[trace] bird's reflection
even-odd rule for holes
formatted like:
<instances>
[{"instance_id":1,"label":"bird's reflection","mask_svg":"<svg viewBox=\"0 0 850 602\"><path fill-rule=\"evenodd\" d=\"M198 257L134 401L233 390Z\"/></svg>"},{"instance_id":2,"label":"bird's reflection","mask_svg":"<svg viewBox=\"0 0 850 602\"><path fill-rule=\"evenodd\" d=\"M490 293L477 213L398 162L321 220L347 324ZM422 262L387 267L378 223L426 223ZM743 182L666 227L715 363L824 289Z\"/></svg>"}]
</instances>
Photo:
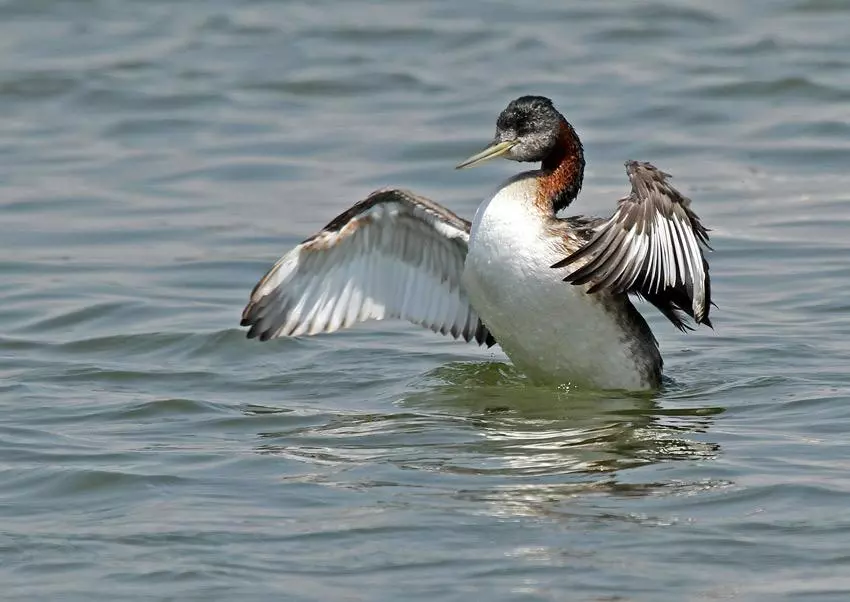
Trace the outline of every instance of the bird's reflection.
<instances>
[{"instance_id":1,"label":"bird's reflection","mask_svg":"<svg viewBox=\"0 0 850 602\"><path fill-rule=\"evenodd\" d=\"M633 468L677 460L710 459L718 453L718 446L695 434L706 432L720 407L694 407L694 396L671 383L658 395L580 390L535 386L508 364L489 362L450 364L437 369L410 386L408 393L396 401L395 411L384 414L346 413L321 413L310 418L300 414L290 428L260 434L259 452L277 454L311 465L309 482L362 489L371 486L361 478L363 470L380 475L381 485L395 479L395 485L404 486L411 469L441 474L455 485L449 493L459 502L486 503L489 512L516 514L545 514L552 511L552 503L581 495L637 496L684 487L705 488L711 483L637 482L622 477ZM348 481L355 466L361 474L357 483ZM446 492L445 482L434 485ZM387 464L397 468L387 475Z\"/></svg>"},{"instance_id":2,"label":"bird's reflection","mask_svg":"<svg viewBox=\"0 0 850 602\"><path fill-rule=\"evenodd\" d=\"M487 486L466 488L457 492L457 497L494 503L509 513L540 512L549 503L582 494L605 494L617 496L639 496L661 491L712 487L709 483L635 483L621 480L618 475L627 469L674 460L712 459L719 451L718 445L693 438L693 434L707 431L714 417L723 408L691 406L662 409L657 395L582 390L534 386L509 365L496 363L474 364L452 364L429 375L439 383L407 397L403 403L406 407L427 408L464 413L479 435L477 440L467 443L464 453L441 465L442 470L493 477L482 481ZM677 384L670 382L660 395L670 401L677 396Z\"/></svg>"},{"instance_id":3,"label":"bird's reflection","mask_svg":"<svg viewBox=\"0 0 850 602\"><path fill-rule=\"evenodd\" d=\"M649 462L710 456L717 450L712 445L699 443L682 436L689 432L705 432L722 407L693 407L661 409L658 394L586 390L532 385L510 365L490 362L481 364L454 364L430 373L431 385L405 398L401 404L409 408L451 411L464 414L481 432L480 449L506 452L507 467L542 469L554 459L561 469L569 465L573 470L608 471ZM664 395L675 397L675 384L671 383Z\"/></svg>"}]
</instances>

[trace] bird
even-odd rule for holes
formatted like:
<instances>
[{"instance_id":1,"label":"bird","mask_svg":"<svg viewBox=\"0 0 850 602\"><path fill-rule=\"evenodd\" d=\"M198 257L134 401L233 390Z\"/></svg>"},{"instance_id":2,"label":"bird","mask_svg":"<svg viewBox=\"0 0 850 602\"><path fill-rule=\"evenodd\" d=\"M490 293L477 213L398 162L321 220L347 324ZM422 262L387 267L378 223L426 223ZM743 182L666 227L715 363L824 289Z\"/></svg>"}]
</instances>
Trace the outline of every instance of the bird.
<instances>
[{"instance_id":1,"label":"bird","mask_svg":"<svg viewBox=\"0 0 850 602\"><path fill-rule=\"evenodd\" d=\"M377 190L329 222L325 227L284 254L257 283L242 314L241 325L249 327L247 337L262 340L333 332L365 320L401 319L461 340L489 347L498 344L512 362L531 382L630 391L655 390L661 386L663 362L658 342L645 319L632 302L632 297L646 299L682 332L711 324L709 315L712 304L707 251L711 250L708 231L691 208L691 201L671 185L669 175L647 162L628 161L624 164L632 189L619 200L611 217L559 216L577 197L583 182L585 163L583 146L575 129L547 97L527 95L512 100L497 118L495 138L485 149L457 165L458 169L476 166L497 157L540 165L511 177L478 206L471 223L424 196L397 187Z\"/></svg>"}]
</instances>

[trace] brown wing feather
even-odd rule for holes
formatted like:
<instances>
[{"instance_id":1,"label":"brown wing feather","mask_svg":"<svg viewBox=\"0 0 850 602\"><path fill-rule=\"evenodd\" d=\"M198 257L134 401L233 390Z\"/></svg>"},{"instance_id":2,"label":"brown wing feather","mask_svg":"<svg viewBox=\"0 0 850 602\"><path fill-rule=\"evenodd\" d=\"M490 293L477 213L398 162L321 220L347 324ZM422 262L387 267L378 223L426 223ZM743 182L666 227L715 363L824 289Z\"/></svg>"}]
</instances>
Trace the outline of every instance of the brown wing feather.
<instances>
[{"instance_id":1,"label":"brown wing feather","mask_svg":"<svg viewBox=\"0 0 850 602\"><path fill-rule=\"evenodd\" d=\"M590 239L582 248L551 267L577 266L564 280L577 285L588 285L588 293L607 290L613 293L630 293L642 296L658 308L674 325L683 330L690 328L683 319L683 313L693 318L696 323L710 326L711 289L708 264L702 248L710 249L708 232L690 206L690 200L679 193L666 179L670 176L648 163L629 161L625 165L632 185L631 193L620 201L614 215L597 227Z\"/></svg>"}]
</instances>

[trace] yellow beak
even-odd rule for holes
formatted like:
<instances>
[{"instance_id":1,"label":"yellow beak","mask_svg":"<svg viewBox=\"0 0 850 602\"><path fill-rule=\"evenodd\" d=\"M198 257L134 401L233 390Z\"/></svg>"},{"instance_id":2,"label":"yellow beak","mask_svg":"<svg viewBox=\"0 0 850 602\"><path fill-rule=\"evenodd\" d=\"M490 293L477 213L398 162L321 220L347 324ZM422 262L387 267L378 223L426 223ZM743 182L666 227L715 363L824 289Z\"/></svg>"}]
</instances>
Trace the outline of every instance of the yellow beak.
<instances>
[{"instance_id":1,"label":"yellow beak","mask_svg":"<svg viewBox=\"0 0 850 602\"><path fill-rule=\"evenodd\" d=\"M476 166L488 160L502 156L508 152L511 148L517 144L516 140L495 142L480 152L470 157L455 167L461 169Z\"/></svg>"}]
</instances>

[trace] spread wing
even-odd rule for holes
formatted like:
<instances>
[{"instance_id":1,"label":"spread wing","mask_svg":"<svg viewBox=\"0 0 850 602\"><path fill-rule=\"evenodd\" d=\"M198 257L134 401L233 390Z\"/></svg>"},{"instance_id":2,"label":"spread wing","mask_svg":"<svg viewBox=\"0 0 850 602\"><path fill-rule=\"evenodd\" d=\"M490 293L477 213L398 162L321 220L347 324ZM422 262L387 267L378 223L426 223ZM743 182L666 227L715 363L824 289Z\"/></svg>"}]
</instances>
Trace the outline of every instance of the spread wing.
<instances>
[{"instance_id":1,"label":"spread wing","mask_svg":"<svg viewBox=\"0 0 850 602\"><path fill-rule=\"evenodd\" d=\"M335 331L365 320L392 318L405 319L440 333L490 346L496 343L472 307L461 285L461 277L468 249L470 224L434 202L406 191L389 189L375 192L334 219L318 233L298 245L281 258L256 285L242 315L241 326L251 326L246 336L264 341L275 337L306 335Z\"/></svg>"},{"instance_id":2,"label":"spread wing","mask_svg":"<svg viewBox=\"0 0 850 602\"><path fill-rule=\"evenodd\" d=\"M709 313L711 303L709 269L702 247L710 249L708 233L690 207L690 201L668 183L668 175L648 163L629 161L625 165L632 187L631 193L620 201L613 216L599 225L590 240L580 249L552 267L576 266L564 280L577 285L589 284L588 293L605 290L615 293L633 293L645 298L656 306L675 325L682 330L690 328L683 319L682 311L696 322L710 326Z\"/></svg>"}]
</instances>

